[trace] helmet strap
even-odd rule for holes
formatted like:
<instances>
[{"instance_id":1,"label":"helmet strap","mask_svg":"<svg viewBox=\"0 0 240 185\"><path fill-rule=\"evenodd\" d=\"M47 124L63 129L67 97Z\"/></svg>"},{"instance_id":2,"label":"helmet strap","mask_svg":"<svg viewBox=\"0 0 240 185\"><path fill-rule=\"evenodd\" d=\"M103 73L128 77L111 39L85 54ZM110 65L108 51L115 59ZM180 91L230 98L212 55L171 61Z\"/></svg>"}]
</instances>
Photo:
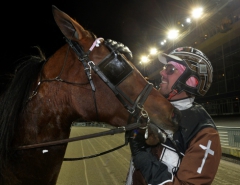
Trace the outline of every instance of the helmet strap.
<instances>
[{"instance_id":1,"label":"helmet strap","mask_svg":"<svg viewBox=\"0 0 240 185\"><path fill-rule=\"evenodd\" d=\"M175 89L173 89L169 94L167 99L170 100L171 100L171 98L175 96L177 93L178 95L178 91Z\"/></svg>"}]
</instances>

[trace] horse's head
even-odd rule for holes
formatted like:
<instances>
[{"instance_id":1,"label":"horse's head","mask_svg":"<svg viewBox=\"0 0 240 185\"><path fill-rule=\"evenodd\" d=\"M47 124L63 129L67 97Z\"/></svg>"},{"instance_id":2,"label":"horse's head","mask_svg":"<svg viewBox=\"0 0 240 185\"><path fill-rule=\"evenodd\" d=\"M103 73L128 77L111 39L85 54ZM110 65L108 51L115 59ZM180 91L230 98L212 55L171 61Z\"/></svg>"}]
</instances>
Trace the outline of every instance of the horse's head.
<instances>
[{"instance_id":1,"label":"horse's head","mask_svg":"<svg viewBox=\"0 0 240 185\"><path fill-rule=\"evenodd\" d=\"M72 96L71 102L76 109L80 117L86 120L104 121L116 126L122 126L133 121L134 117L137 119L142 118L150 118L150 122L165 130L176 131L178 126L179 112L154 88L152 88L152 84L149 84L131 62L126 59L123 55L114 51L104 43L104 39L95 37L92 33L84 29L79 23L63 12L54 6L52 7L54 18L57 24L72 49L67 48L70 46L65 46L66 52L65 52L67 63L62 74L69 81L79 81L79 79L91 82L85 88L85 94L93 93L95 96L84 96L89 99L82 100L82 97L79 97L72 92L79 91L79 87L75 87L71 90ZM91 116L84 115L87 110L92 112ZM45 76L51 76L47 70L45 70ZM52 64L48 62L45 69ZM79 70L79 68L84 68L84 70ZM78 63L78 66L72 62ZM68 76L70 72L72 76ZM90 88L92 92L89 91Z\"/></svg>"}]
</instances>

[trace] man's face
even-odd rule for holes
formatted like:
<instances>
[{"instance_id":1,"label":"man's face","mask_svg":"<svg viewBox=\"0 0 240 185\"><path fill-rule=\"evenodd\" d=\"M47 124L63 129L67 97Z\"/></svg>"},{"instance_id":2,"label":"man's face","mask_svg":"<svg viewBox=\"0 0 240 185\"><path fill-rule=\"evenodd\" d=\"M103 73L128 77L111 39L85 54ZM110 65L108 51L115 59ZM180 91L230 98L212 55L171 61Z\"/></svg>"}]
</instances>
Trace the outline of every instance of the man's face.
<instances>
[{"instance_id":1,"label":"man's face","mask_svg":"<svg viewBox=\"0 0 240 185\"><path fill-rule=\"evenodd\" d=\"M179 77L180 77L182 73L179 72L178 69L171 64L168 64L164 66L163 70L160 71L160 75L163 77L161 79L162 81L159 86L160 88L159 90L162 95L166 96L170 95L168 94L173 90L171 89L174 84Z\"/></svg>"}]
</instances>

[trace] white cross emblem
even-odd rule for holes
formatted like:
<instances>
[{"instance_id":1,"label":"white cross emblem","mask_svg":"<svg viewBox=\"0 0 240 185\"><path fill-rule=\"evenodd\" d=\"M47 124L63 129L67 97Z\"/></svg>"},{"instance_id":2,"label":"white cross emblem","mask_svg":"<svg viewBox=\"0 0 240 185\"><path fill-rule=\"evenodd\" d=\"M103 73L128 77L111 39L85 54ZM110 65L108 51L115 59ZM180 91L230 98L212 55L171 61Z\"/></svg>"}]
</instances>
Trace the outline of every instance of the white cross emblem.
<instances>
[{"instance_id":1,"label":"white cross emblem","mask_svg":"<svg viewBox=\"0 0 240 185\"><path fill-rule=\"evenodd\" d=\"M199 167L197 171L200 175L202 170L202 169L205 163L206 159L208 155L209 154L214 155L214 151L210 149L210 147L212 142L213 141L209 140L207 146L204 146L200 144L199 146L204 150L205 150L205 154L203 160L202 158L202 163L200 167Z\"/></svg>"}]
</instances>

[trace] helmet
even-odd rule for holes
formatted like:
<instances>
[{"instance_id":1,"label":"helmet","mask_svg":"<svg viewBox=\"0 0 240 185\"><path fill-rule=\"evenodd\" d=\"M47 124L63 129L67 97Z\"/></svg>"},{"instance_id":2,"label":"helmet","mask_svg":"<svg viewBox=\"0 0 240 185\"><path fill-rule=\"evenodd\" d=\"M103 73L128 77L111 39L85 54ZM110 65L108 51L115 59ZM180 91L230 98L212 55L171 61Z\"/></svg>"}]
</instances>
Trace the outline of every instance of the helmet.
<instances>
[{"instance_id":1,"label":"helmet","mask_svg":"<svg viewBox=\"0 0 240 185\"><path fill-rule=\"evenodd\" d=\"M204 53L203 53L199 50L192 47L180 47L175 49L168 54L160 53L158 56L159 61L163 63L163 64L167 64L168 62L173 61L178 63L186 67L186 68L182 74L174 84L171 89L179 93L182 91L184 91L194 95L198 95L203 96L206 94L210 87L212 82L212 77L213 69L211 64L209 60ZM194 77L197 79L198 83L196 87L193 87L186 84L186 82L190 77Z\"/></svg>"}]
</instances>

